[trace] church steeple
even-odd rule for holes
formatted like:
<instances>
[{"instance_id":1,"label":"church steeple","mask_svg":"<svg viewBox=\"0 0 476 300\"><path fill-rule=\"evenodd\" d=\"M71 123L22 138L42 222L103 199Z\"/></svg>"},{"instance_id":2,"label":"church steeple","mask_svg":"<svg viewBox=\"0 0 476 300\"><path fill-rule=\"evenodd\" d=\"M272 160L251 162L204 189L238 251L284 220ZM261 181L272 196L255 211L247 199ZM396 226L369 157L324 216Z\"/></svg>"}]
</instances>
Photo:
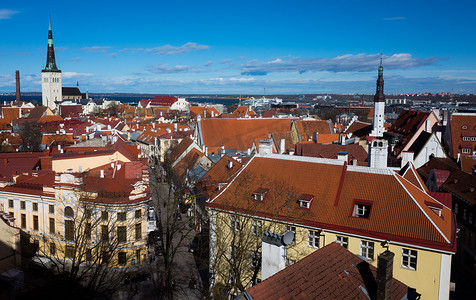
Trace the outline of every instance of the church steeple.
<instances>
[{"instance_id":1,"label":"church steeple","mask_svg":"<svg viewBox=\"0 0 476 300\"><path fill-rule=\"evenodd\" d=\"M56 67L54 48L53 43L53 39L51 22L51 18L50 16L49 21L48 39L47 56L47 60L46 65L42 72L62 72Z\"/></svg>"},{"instance_id":2,"label":"church steeple","mask_svg":"<svg viewBox=\"0 0 476 300\"><path fill-rule=\"evenodd\" d=\"M376 93L374 97L374 102L385 102L384 89L383 71L382 60L382 55L381 53L380 61L380 65L378 69L378 76L376 89Z\"/></svg>"}]
</instances>

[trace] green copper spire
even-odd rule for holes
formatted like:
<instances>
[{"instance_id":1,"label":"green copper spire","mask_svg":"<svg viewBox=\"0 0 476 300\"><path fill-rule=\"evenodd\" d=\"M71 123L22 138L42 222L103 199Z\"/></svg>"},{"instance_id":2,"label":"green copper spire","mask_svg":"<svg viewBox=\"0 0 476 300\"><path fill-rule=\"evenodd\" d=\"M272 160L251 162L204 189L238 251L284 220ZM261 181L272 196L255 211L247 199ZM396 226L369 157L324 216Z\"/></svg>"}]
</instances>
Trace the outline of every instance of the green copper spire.
<instances>
[{"instance_id":1,"label":"green copper spire","mask_svg":"<svg viewBox=\"0 0 476 300\"><path fill-rule=\"evenodd\" d=\"M49 19L49 24L48 37L47 56L47 60L46 65L42 72L61 72L56 66L54 50L52 33L51 18L50 16Z\"/></svg>"}]
</instances>

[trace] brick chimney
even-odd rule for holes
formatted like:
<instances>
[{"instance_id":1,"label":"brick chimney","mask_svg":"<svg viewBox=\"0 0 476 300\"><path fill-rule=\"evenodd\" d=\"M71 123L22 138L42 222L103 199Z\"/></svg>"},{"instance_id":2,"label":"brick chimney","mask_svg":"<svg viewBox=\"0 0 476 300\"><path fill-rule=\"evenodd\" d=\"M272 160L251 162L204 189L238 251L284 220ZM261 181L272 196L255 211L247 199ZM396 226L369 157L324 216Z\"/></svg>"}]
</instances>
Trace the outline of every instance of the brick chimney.
<instances>
[{"instance_id":1,"label":"brick chimney","mask_svg":"<svg viewBox=\"0 0 476 300\"><path fill-rule=\"evenodd\" d=\"M20 90L20 79L19 70L16 70L16 101L21 101Z\"/></svg>"},{"instance_id":2,"label":"brick chimney","mask_svg":"<svg viewBox=\"0 0 476 300\"><path fill-rule=\"evenodd\" d=\"M394 253L387 250L378 256L377 277L376 279L377 283L377 295L376 300L390 300L392 297L392 287L393 271Z\"/></svg>"}]
</instances>

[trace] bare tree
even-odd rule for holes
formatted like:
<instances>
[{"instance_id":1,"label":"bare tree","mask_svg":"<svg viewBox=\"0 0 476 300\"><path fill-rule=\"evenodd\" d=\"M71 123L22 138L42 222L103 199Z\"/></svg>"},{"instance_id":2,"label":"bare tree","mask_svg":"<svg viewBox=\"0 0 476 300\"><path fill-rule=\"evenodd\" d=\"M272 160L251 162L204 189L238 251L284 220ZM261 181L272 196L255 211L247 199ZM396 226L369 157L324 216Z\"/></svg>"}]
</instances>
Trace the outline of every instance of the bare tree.
<instances>
[{"instance_id":1,"label":"bare tree","mask_svg":"<svg viewBox=\"0 0 476 300\"><path fill-rule=\"evenodd\" d=\"M228 194L232 196L228 198L222 208L213 208L209 209L210 225L210 262L212 294L216 298L223 298L242 293L250 286L257 283L261 268L261 250L263 234L269 231L280 233L293 229L292 220L299 216L299 212L289 209L290 203L297 202L298 196L283 183L276 182L266 183L251 174L242 175L241 184L232 185ZM279 205L273 201L266 211L273 216L265 219L258 216L261 201L270 201L268 197L278 197L287 200L284 205ZM256 190L251 189L252 183L260 180L263 187ZM303 241L295 241L291 247Z\"/></svg>"},{"instance_id":2,"label":"bare tree","mask_svg":"<svg viewBox=\"0 0 476 300\"><path fill-rule=\"evenodd\" d=\"M29 152L40 151L40 146L42 138L42 134L38 125L33 122L24 122L20 127L19 134L22 140L21 147L20 146L21 151L25 152Z\"/></svg>"},{"instance_id":3,"label":"bare tree","mask_svg":"<svg viewBox=\"0 0 476 300\"><path fill-rule=\"evenodd\" d=\"M166 158L165 162L162 166L155 163L151 167L151 177L150 186L156 207L157 217L157 221L159 229L159 243L163 250L163 255L162 255L165 286L162 284L159 291L162 296L168 299L173 299L176 293L180 293L178 286L174 289L171 283L175 281L179 270L176 270L176 258L186 247L186 243L194 233L194 227L184 220L182 220L181 213L181 209L185 204L187 198L193 198L194 196L187 181L187 171L193 167L193 163L185 164L181 172L173 168L171 162Z\"/></svg>"},{"instance_id":4,"label":"bare tree","mask_svg":"<svg viewBox=\"0 0 476 300\"><path fill-rule=\"evenodd\" d=\"M130 246L130 241L135 241L137 232L135 219L130 217L134 215L135 211L124 207L111 207L105 199L109 196L114 197L114 195L105 195L98 187L91 191L91 187L85 190L84 183L70 193L70 198L62 201L60 208L64 211L56 212L56 216L63 214L63 218L50 219L49 234L43 236L42 246L37 249L42 257L41 261L51 272L55 280L60 283L55 291L59 296L66 297L72 295L76 297L87 298L110 296L124 283L124 277L130 263L124 249ZM134 259L134 264L139 264L140 256Z\"/></svg>"}]
</instances>

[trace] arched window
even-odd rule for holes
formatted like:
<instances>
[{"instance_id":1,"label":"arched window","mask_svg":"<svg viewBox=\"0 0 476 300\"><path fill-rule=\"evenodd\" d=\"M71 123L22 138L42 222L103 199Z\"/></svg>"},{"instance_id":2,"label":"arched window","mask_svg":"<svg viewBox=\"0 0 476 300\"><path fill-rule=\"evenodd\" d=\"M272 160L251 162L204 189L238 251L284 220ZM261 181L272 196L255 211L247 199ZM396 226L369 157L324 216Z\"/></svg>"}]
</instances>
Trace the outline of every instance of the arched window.
<instances>
[{"instance_id":1,"label":"arched window","mask_svg":"<svg viewBox=\"0 0 476 300\"><path fill-rule=\"evenodd\" d=\"M65 207L64 211L64 215L65 217L74 218L74 212L72 208L68 206L69 207Z\"/></svg>"}]
</instances>

